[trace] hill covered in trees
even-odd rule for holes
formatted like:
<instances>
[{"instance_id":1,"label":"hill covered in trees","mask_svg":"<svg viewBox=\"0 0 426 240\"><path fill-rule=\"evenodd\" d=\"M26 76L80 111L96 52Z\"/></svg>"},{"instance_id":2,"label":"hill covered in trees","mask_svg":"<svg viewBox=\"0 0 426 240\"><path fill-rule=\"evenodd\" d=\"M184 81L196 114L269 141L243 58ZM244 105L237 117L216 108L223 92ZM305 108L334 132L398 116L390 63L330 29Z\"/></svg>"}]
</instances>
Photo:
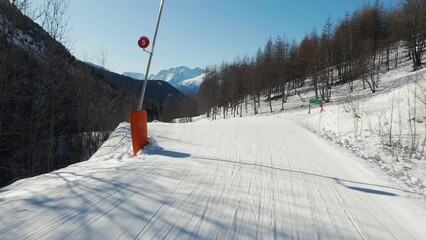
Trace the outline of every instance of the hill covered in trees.
<instances>
[{"instance_id":1,"label":"hill covered in trees","mask_svg":"<svg viewBox=\"0 0 426 240\"><path fill-rule=\"evenodd\" d=\"M55 22L61 13L61 1L46 1L46 18L50 19L52 26L46 24L43 28L21 12L25 7L26 1L16 1L0 0L0 187L21 178L28 177L51 171L89 158L116 127L120 122L127 121L129 112L136 109L142 83L108 71L100 71L84 62L77 60L59 41L63 33L62 28L52 29L53 25L61 23ZM187 97L165 82L153 81L148 86L144 108L152 119L170 120L181 114L180 109Z\"/></svg>"},{"instance_id":2,"label":"hill covered in trees","mask_svg":"<svg viewBox=\"0 0 426 240\"><path fill-rule=\"evenodd\" d=\"M31 176L56 169L86 159L91 156L114 128L121 122L126 120L133 103L137 101L132 95L118 89L105 81L103 77L92 71L90 66L74 58L65 47L53 38L37 24L23 14L13 5L8 1L1 0L0 5L0 137L0 187L20 178Z\"/></svg>"},{"instance_id":3,"label":"hill covered in trees","mask_svg":"<svg viewBox=\"0 0 426 240\"><path fill-rule=\"evenodd\" d=\"M413 70L417 70L423 66L422 58L426 44L426 0L403 0L398 8L385 9L379 0L373 5L367 5L351 13L346 14L345 18L335 23L331 19L327 20L321 32L314 30L299 42L287 39L283 35L268 40L263 49L259 48L256 54L251 57L238 58L233 62L208 68L198 96L200 113L212 114L213 119L221 108L225 117L229 111L234 114L241 113L243 104L252 103L255 115L260 104L260 97L265 95L268 100L281 99L283 111L289 94L298 94L298 89L308 84L314 89L316 98L328 102L332 94L333 85L347 84L350 91L353 91L353 84L355 79L362 79L364 89L370 89L373 94L380 86L380 72L397 67L398 59L407 57L411 59L413 64ZM406 47L409 51L407 56L399 56L399 47ZM269 104L270 112L273 108Z\"/></svg>"}]
</instances>

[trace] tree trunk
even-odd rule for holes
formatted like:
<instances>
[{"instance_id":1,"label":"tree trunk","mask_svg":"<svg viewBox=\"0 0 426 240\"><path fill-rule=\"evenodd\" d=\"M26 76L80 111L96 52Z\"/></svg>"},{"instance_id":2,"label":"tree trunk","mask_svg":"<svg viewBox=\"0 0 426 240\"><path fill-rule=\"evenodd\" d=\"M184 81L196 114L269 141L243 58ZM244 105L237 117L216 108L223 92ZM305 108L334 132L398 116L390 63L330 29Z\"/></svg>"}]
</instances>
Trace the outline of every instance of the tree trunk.
<instances>
[{"instance_id":1,"label":"tree trunk","mask_svg":"<svg viewBox=\"0 0 426 240\"><path fill-rule=\"evenodd\" d=\"M253 100L253 104L254 112L255 116L258 112L257 111L256 100L256 96L254 93L252 96Z\"/></svg>"},{"instance_id":2,"label":"tree trunk","mask_svg":"<svg viewBox=\"0 0 426 240\"><path fill-rule=\"evenodd\" d=\"M387 71L391 70L390 69L390 58L389 60L390 56L390 44L387 45L386 54L386 61Z\"/></svg>"},{"instance_id":3,"label":"tree trunk","mask_svg":"<svg viewBox=\"0 0 426 240\"><path fill-rule=\"evenodd\" d=\"M282 92L281 90L282 96L282 106L281 110L284 110L285 94L285 83L283 83L282 86Z\"/></svg>"},{"instance_id":4,"label":"tree trunk","mask_svg":"<svg viewBox=\"0 0 426 240\"><path fill-rule=\"evenodd\" d=\"M240 106L240 117L242 117L242 113L243 111L242 106L243 108L243 103L241 99ZM247 105L246 104L246 106L247 106ZM246 107L246 109L247 109L247 108Z\"/></svg>"},{"instance_id":5,"label":"tree trunk","mask_svg":"<svg viewBox=\"0 0 426 240\"><path fill-rule=\"evenodd\" d=\"M396 43L396 47L395 62L395 68L396 68L398 64L398 60L399 48L399 42Z\"/></svg>"}]
</instances>

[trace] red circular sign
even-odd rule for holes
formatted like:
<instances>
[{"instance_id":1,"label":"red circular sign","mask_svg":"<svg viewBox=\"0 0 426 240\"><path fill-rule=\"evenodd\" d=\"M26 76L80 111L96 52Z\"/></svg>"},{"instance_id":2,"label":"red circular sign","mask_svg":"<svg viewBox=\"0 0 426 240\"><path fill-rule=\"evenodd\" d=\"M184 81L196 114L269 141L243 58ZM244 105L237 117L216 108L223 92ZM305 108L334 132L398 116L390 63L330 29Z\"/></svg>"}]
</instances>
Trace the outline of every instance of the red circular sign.
<instances>
[{"instance_id":1,"label":"red circular sign","mask_svg":"<svg viewBox=\"0 0 426 240\"><path fill-rule=\"evenodd\" d=\"M150 42L148 38L145 36L143 36L139 38L138 43L139 47L145 49L143 48L147 48L148 47Z\"/></svg>"}]
</instances>

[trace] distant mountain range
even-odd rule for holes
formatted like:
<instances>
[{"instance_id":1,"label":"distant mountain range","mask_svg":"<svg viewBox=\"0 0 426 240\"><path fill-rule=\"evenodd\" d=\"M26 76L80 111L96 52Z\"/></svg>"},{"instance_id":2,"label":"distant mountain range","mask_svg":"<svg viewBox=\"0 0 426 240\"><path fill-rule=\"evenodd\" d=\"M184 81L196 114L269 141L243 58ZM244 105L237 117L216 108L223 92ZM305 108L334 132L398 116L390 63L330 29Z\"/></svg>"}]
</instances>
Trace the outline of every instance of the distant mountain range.
<instances>
[{"instance_id":1,"label":"distant mountain range","mask_svg":"<svg viewBox=\"0 0 426 240\"><path fill-rule=\"evenodd\" d=\"M135 96L139 97L141 89L142 89L143 81L139 81L131 77L126 76L115 73L108 70L104 68L92 63L88 63L96 72L100 74L104 77L105 81L111 84L124 91L132 94ZM157 101L162 103L168 98L182 99L187 97L170 84L161 80L152 80L148 81L147 88L145 93L145 97L149 99Z\"/></svg>"},{"instance_id":2,"label":"distant mountain range","mask_svg":"<svg viewBox=\"0 0 426 240\"><path fill-rule=\"evenodd\" d=\"M162 80L167 82L185 94L189 95L193 95L197 93L200 85L202 83L205 71L199 67L192 69L188 67L182 66L180 67L173 68L166 70L161 70L159 73L150 75L149 79L156 80ZM122 75L141 80L146 76L142 73L126 72L122 74Z\"/></svg>"}]
</instances>

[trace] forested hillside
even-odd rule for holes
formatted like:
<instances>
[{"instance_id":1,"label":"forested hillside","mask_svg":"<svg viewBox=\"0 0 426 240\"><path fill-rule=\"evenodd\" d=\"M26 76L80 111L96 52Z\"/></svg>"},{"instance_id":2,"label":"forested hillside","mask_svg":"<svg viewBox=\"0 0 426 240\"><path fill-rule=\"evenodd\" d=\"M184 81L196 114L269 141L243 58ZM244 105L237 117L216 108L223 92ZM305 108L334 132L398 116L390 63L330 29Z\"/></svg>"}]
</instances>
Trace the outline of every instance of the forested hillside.
<instances>
[{"instance_id":1,"label":"forested hillside","mask_svg":"<svg viewBox=\"0 0 426 240\"><path fill-rule=\"evenodd\" d=\"M226 63L208 68L203 84L200 86L199 105L200 112L212 114L214 119L218 110L222 109L224 118L227 114L241 114L243 105L249 102L254 106L253 110L255 115L260 104L260 97L265 95L267 99L280 99L283 111L289 94L298 94L298 89L307 85L313 88L316 98L328 102L332 96L334 86L344 84L348 86L349 92L353 91L353 84L356 79L362 79L364 89L370 89L373 94L380 88L380 74L397 67L400 59L410 58L413 64L414 71L423 66L422 58L426 45L426 0L403 0L398 8L385 9L379 0L373 5L366 5L352 13L347 13L344 19L336 22L329 18L321 31L313 30L299 42L280 36L270 40L251 57L237 58L234 62ZM400 56L399 51L401 47L408 49L408 55ZM272 113L272 105L268 106Z\"/></svg>"},{"instance_id":2,"label":"forested hillside","mask_svg":"<svg viewBox=\"0 0 426 240\"><path fill-rule=\"evenodd\" d=\"M1 0L0 5L0 187L17 179L32 176L87 159L92 155L109 134L120 122L125 121L133 103L137 101L133 96L120 90L105 82L102 76L95 72L87 65L75 59L64 46L55 40L38 25L24 15L13 5L6 0Z\"/></svg>"}]
</instances>

